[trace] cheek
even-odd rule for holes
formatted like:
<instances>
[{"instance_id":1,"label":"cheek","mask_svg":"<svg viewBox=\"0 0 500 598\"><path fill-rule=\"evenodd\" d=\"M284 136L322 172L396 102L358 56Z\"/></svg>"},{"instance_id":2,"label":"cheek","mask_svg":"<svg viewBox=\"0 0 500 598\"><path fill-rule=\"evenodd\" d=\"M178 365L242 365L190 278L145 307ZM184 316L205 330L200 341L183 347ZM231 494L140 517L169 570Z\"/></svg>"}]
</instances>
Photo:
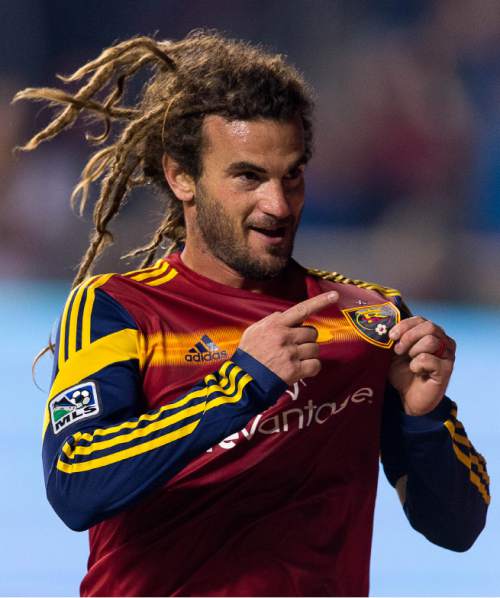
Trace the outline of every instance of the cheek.
<instances>
[{"instance_id":1,"label":"cheek","mask_svg":"<svg viewBox=\"0 0 500 598\"><path fill-rule=\"evenodd\" d=\"M305 197L304 194L304 184L302 184L300 188L293 191L290 195L290 202L291 208L295 217L298 218L303 210Z\"/></svg>"}]
</instances>

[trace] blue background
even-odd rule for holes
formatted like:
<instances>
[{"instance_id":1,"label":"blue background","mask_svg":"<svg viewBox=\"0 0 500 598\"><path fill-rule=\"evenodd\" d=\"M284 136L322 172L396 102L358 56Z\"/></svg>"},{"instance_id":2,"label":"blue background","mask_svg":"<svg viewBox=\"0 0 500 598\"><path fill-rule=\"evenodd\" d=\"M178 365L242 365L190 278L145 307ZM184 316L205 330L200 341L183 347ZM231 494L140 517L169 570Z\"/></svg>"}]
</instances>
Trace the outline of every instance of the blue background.
<instances>
[{"instance_id":1,"label":"blue background","mask_svg":"<svg viewBox=\"0 0 500 598\"><path fill-rule=\"evenodd\" d=\"M88 534L71 532L58 520L45 499L40 453L41 441L41 423L45 394L34 387L30 372L32 358L47 340L51 325L59 314L69 287L61 283L3 282L0 287L0 323L3 334L3 350L1 362L3 387L3 417L0 424L0 455L3 477L0 495L0 528L2 532L0 567L0 595L76 595L86 566ZM412 304L413 310L440 323L458 342L457 362L449 393L459 406L459 415L476 447L487 459L493 498L486 529L469 552L459 554L448 552L429 543L408 525L396 494L381 474L376 512L371 573L371 595L500 595L497 549L500 527L500 514L496 497L496 481L499 475L498 424L500 414L497 372L500 331L500 311L486 308L461 307L435 304ZM37 371L37 382L46 389L49 381L50 359L44 359Z\"/></svg>"}]
</instances>

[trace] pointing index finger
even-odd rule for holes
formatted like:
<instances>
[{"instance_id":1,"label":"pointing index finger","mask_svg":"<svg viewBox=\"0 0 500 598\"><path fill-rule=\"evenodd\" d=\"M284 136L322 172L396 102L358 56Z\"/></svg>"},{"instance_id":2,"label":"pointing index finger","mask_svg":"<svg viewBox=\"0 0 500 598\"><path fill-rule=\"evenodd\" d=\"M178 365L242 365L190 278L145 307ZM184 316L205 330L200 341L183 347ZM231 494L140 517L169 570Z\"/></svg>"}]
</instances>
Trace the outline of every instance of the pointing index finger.
<instances>
[{"instance_id":1,"label":"pointing index finger","mask_svg":"<svg viewBox=\"0 0 500 598\"><path fill-rule=\"evenodd\" d=\"M338 293L334 291L329 291L298 303L282 313L282 321L287 326L296 326L301 324L311 315L322 310L337 301L339 297Z\"/></svg>"}]
</instances>

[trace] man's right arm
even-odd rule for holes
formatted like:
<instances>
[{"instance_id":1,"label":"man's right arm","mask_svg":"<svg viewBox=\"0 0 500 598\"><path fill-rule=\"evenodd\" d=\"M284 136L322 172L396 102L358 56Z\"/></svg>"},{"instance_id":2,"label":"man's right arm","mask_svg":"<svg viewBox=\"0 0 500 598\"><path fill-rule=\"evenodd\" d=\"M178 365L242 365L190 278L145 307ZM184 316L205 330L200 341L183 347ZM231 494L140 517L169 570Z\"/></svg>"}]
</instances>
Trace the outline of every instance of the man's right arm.
<instances>
[{"instance_id":1,"label":"man's right arm","mask_svg":"<svg viewBox=\"0 0 500 598\"><path fill-rule=\"evenodd\" d=\"M90 284L88 290L75 291L71 294L61 320L55 352L55 370L44 421L43 460L47 496L54 509L68 526L76 530L83 530L112 515L132 503L144 494L171 478L193 459L231 434L243 428L250 419L273 404L286 388L286 383L246 352L239 350L215 372L206 376L176 400L156 410L144 412L140 366L140 333L134 320L120 304L101 289L92 289Z\"/></svg>"}]
</instances>

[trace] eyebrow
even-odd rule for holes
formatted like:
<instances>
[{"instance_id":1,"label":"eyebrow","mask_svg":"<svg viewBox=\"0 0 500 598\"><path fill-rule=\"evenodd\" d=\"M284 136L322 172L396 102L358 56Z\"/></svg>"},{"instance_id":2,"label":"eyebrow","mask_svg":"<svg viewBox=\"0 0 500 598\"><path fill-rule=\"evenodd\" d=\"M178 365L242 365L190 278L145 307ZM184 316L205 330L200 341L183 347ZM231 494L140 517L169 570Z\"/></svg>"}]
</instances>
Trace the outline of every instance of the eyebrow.
<instances>
[{"instance_id":1,"label":"eyebrow","mask_svg":"<svg viewBox=\"0 0 500 598\"><path fill-rule=\"evenodd\" d=\"M227 167L226 171L229 175L235 172L246 170L250 170L262 174L266 174L267 172L266 168L250 162L244 161L232 163ZM300 166L307 163L307 159L305 153L300 158L295 161L288 169L289 172Z\"/></svg>"}]
</instances>

